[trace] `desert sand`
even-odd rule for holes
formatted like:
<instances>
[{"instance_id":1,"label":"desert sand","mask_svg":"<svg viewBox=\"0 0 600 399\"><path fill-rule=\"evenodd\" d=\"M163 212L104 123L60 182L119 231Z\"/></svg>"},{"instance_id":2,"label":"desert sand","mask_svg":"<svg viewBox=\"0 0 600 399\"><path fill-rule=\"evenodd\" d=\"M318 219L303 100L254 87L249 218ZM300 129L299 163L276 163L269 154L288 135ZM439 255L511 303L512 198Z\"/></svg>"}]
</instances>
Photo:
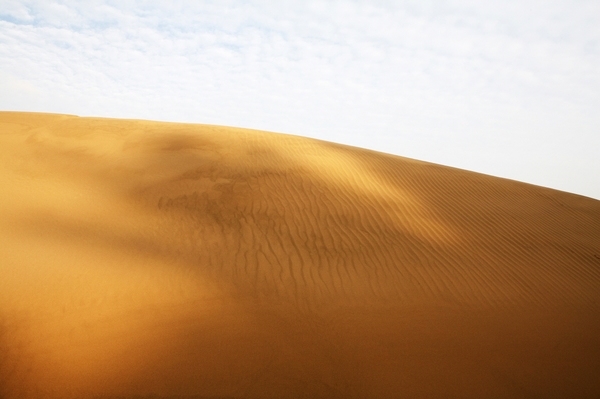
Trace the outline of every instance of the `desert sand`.
<instances>
[{"instance_id":1,"label":"desert sand","mask_svg":"<svg viewBox=\"0 0 600 399\"><path fill-rule=\"evenodd\" d=\"M600 201L550 189L372 151L300 137L229 127L79 117L67 115L4 112L0 114L0 398L185 398L600 398Z\"/></svg>"}]
</instances>

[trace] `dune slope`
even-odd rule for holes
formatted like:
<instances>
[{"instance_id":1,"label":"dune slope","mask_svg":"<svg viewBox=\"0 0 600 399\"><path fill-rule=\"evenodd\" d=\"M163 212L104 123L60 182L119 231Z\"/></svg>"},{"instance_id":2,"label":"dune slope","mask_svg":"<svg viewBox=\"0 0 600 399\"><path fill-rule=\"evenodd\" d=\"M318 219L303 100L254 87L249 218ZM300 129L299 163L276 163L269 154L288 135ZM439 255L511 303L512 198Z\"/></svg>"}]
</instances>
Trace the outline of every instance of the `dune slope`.
<instances>
[{"instance_id":1,"label":"dune slope","mask_svg":"<svg viewBox=\"0 0 600 399\"><path fill-rule=\"evenodd\" d=\"M463 398L600 397L600 202L589 198L405 158L299 137L226 127L78 117L65 115L1 112L0 117L0 398L208 397L233 398Z\"/></svg>"}]
</instances>

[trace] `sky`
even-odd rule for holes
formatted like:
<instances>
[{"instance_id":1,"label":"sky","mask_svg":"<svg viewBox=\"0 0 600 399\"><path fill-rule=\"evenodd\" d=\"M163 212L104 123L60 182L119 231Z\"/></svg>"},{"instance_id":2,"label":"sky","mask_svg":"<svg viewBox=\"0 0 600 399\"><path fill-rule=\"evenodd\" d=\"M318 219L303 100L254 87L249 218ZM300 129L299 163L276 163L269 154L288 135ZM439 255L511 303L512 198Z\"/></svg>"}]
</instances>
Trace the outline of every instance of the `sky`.
<instances>
[{"instance_id":1,"label":"sky","mask_svg":"<svg viewBox=\"0 0 600 399\"><path fill-rule=\"evenodd\" d=\"M600 1L586 1L424 1L130 1L30 1L0 0L0 110L49 112L79 115L201 123L242 127L307 136L370 149L531 183L600 199Z\"/></svg>"}]
</instances>

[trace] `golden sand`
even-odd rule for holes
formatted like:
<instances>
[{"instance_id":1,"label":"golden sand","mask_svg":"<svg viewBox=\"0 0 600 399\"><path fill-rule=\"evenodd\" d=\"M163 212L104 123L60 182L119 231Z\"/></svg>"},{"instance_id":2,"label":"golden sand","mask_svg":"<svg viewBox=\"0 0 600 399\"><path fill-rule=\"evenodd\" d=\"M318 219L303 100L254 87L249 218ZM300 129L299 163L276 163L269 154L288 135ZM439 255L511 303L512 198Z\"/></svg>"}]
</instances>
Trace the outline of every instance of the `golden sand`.
<instances>
[{"instance_id":1,"label":"golden sand","mask_svg":"<svg viewBox=\"0 0 600 399\"><path fill-rule=\"evenodd\" d=\"M172 397L273 398L463 398L600 397L600 201L540 187L390 155L300 137L227 127L79 117L64 115L0 112L0 399L33 398Z\"/></svg>"}]
</instances>

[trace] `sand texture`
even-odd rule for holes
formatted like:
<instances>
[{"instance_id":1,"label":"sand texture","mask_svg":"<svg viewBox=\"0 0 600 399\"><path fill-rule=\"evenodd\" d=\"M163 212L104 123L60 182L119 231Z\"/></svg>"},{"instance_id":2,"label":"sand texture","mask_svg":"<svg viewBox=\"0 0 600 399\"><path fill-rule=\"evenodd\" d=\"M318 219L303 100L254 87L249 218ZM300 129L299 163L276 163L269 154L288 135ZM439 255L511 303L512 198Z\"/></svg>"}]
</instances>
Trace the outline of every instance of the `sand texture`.
<instances>
[{"instance_id":1,"label":"sand texture","mask_svg":"<svg viewBox=\"0 0 600 399\"><path fill-rule=\"evenodd\" d=\"M441 398L600 398L600 201L540 187L390 155L294 136L225 127L28 113L4 112L0 114L0 399L33 398Z\"/></svg>"}]
</instances>

